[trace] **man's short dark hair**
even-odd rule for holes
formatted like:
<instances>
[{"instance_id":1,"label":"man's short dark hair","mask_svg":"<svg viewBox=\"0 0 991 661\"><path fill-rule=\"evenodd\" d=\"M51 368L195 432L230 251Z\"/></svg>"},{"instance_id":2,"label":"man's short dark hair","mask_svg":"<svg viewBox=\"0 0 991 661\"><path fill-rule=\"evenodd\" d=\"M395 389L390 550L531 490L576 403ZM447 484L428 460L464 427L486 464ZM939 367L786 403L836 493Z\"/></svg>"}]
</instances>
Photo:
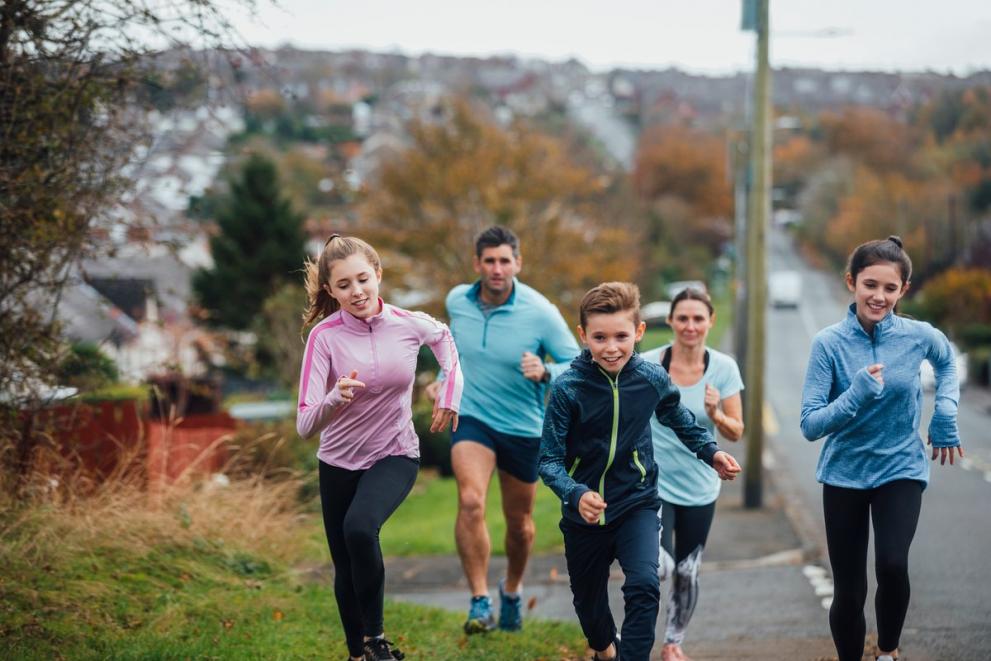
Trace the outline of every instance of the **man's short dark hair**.
<instances>
[{"instance_id":1,"label":"man's short dark hair","mask_svg":"<svg viewBox=\"0 0 991 661\"><path fill-rule=\"evenodd\" d=\"M496 225L488 228L480 233L477 237L475 243L476 257L480 258L484 249L504 245L509 245L512 250L513 256L519 258L519 239L511 230L505 227Z\"/></svg>"}]
</instances>

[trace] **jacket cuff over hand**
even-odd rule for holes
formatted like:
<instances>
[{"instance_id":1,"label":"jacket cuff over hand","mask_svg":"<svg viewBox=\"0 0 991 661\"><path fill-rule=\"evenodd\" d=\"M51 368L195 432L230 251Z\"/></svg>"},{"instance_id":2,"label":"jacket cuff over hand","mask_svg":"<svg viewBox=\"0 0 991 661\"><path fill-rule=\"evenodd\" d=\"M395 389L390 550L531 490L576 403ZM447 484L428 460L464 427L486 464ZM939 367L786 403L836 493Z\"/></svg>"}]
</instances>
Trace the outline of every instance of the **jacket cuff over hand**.
<instances>
[{"instance_id":1,"label":"jacket cuff over hand","mask_svg":"<svg viewBox=\"0 0 991 661\"><path fill-rule=\"evenodd\" d=\"M578 510L578 505L580 500L584 494L592 490L584 484L577 484L569 491L567 502L576 510Z\"/></svg>"},{"instance_id":2,"label":"jacket cuff over hand","mask_svg":"<svg viewBox=\"0 0 991 661\"><path fill-rule=\"evenodd\" d=\"M932 418L929 427L929 439L931 440L933 447L954 447L960 445L960 441L956 417L936 414Z\"/></svg>"},{"instance_id":3,"label":"jacket cuff over hand","mask_svg":"<svg viewBox=\"0 0 991 661\"><path fill-rule=\"evenodd\" d=\"M868 373L866 368L862 368L855 375L852 383L851 388L857 402L862 403L879 397L883 391L883 385L875 379L872 375Z\"/></svg>"}]
</instances>

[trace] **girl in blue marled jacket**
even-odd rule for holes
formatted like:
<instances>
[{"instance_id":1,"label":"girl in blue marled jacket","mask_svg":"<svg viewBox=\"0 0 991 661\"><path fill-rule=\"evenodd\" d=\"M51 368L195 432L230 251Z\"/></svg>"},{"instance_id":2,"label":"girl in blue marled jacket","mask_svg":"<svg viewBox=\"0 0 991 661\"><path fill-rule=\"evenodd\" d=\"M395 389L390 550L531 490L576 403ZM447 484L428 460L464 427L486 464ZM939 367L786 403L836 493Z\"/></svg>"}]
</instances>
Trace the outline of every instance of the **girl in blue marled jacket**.
<instances>
[{"instance_id":1,"label":"girl in blue marled jacket","mask_svg":"<svg viewBox=\"0 0 991 661\"><path fill-rule=\"evenodd\" d=\"M874 524L877 583L876 612L880 661L897 659L899 639L909 602L908 552L920 514L922 492L928 482L929 470L925 449L919 434L922 396L918 369L923 359L932 362L936 379L936 408L928 430L928 441L933 447L931 458L954 463L954 455L963 456L956 420L959 389L953 355L947 337L929 324L894 315L895 306L910 286L911 262L898 236L859 245L850 256L845 282L855 297L845 320L820 331L813 340L803 393L801 429L810 442L828 435L819 459L816 479L823 483L823 504L828 550L834 581L834 595L829 614L830 626L840 661L861 659L866 629L863 609L867 594L866 561L870 521Z\"/></svg>"}]
</instances>

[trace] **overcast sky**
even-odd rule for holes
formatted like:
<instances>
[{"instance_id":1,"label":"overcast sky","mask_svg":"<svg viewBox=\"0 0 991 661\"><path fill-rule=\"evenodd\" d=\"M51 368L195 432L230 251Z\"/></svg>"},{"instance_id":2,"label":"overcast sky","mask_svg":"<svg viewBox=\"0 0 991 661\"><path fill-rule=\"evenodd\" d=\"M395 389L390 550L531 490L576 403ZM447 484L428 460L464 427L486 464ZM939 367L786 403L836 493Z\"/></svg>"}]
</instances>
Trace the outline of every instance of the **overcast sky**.
<instances>
[{"instance_id":1,"label":"overcast sky","mask_svg":"<svg viewBox=\"0 0 991 661\"><path fill-rule=\"evenodd\" d=\"M291 42L297 47L332 50L355 48L411 54L493 55L509 53L559 61L573 56L597 70L618 66L661 67L674 66L696 73L724 73L751 68L754 36L740 31L741 0L353 0L277 0L278 8L262 0L256 18L236 20L236 27L250 44L271 47ZM923 3L910 0L771 0L772 58L773 66L808 66L828 69L929 70L962 74L991 67L991 0L943 0ZM833 36L814 36L832 30Z\"/></svg>"}]
</instances>

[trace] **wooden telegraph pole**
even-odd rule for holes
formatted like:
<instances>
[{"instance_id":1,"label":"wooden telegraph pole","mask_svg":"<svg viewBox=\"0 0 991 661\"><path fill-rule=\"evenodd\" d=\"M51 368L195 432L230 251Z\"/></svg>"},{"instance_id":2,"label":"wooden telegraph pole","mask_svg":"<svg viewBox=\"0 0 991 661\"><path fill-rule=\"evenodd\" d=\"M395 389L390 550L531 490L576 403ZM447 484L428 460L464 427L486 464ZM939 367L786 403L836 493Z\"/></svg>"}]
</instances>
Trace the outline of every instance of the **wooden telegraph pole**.
<instances>
[{"instance_id":1,"label":"wooden telegraph pole","mask_svg":"<svg viewBox=\"0 0 991 661\"><path fill-rule=\"evenodd\" d=\"M764 440L763 420L766 337L767 259L766 250L766 238L770 212L771 160L771 116L770 101L771 75L769 63L769 0L750 0L756 3L757 56L754 95L752 138L750 155L753 186L750 192L746 233L747 349L745 359L746 388L745 393L745 417L747 444L744 472L744 507L749 508L761 508L763 490L762 459Z\"/></svg>"}]
</instances>

